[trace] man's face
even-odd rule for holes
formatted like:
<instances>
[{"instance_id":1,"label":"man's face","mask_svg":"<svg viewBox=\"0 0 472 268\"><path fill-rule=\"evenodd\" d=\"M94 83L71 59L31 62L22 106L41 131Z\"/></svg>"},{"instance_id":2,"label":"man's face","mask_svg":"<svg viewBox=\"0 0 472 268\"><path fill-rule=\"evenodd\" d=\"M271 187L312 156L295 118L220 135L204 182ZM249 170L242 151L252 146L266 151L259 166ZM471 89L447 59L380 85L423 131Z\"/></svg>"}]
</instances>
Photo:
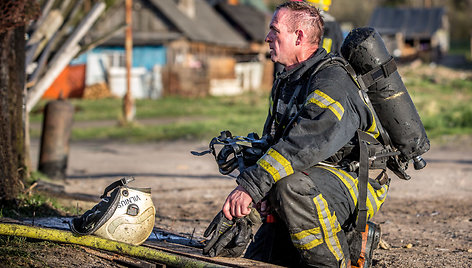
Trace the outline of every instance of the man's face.
<instances>
[{"instance_id":1,"label":"man's face","mask_svg":"<svg viewBox=\"0 0 472 268\"><path fill-rule=\"evenodd\" d=\"M288 28L287 25L288 21L288 17L290 10L283 8L275 13L272 18L270 25L270 29L264 41L269 44L271 59L273 62L277 62L287 67L297 63L296 58L295 52L297 36L296 32L288 32Z\"/></svg>"}]
</instances>

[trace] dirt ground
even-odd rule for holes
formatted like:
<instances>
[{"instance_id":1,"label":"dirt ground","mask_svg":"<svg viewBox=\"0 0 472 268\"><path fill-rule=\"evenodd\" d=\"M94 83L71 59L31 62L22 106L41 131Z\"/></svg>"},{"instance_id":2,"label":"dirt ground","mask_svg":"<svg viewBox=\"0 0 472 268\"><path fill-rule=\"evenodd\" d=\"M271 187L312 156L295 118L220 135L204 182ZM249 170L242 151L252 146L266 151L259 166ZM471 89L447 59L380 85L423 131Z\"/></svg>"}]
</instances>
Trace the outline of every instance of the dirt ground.
<instances>
[{"instance_id":1,"label":"dirt ground","mask_svg":"<svg viewBox=\"0 0 472 268\"><path fill-rule=\"evenodd\" d=\"M378 249L375 254L373 267L472 267L472 137L461 140L455 140L445 145L432 144L432 149L423 156L428 163L426 168L420 171L408 170L413 180L405 181L393 178L388 197L379 214L375 216L374 221L381 224L382 238L388 245L387 249ZM71 142L67 178L63 183L67 193L74 193L97 198L108 184L124 176L133 176L137 179L132 185L140 187L151 187L153 200L157 210L156 226L175 232L201 238L204 230L215 214L220 210L226 196L236 185L234 179L219 174L213 158L209 155L198 157L190 154L191 150L201 151L207 149L207 142L195 142L187 141L140 144L128 144L107 141ZM94 203L71 200L69 205L90 208ZM33 141L32 154L34 165L37 160L38 141ZM103 268L111 264L102 263ZM82 251L76 251L80 254L88 254Z\"/></svg>"}]
</instances>

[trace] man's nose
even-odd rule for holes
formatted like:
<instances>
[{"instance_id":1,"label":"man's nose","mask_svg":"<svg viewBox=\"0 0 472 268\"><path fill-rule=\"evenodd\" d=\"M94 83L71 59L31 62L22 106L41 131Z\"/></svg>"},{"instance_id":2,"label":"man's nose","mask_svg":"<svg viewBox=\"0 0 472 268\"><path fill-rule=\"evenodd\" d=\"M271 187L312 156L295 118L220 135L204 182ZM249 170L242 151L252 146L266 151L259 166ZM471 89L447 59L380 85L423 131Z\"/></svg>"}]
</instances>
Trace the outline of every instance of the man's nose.
<instances>
[{"instance_id":1,"label":"man's nose","mask_svg":"<svg viewBox=\"0 0 472 268\"><path fill-rule=\"evenodd\" d=\"M270 32L266 35L265 40L265 42L270 42L271 41L270 36Z\"/></svg>"}]
</instances>

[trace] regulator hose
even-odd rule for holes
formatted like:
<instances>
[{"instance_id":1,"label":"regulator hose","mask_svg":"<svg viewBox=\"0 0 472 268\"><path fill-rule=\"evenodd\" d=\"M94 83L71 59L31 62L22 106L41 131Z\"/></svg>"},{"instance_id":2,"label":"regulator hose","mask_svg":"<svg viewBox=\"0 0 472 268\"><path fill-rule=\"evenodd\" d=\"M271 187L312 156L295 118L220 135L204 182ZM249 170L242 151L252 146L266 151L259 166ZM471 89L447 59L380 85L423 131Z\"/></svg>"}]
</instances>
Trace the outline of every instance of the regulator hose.
<instances>
[{"instance_id":1,"label":"regulator hose","mask_svg":"<svg viewBox=\"0 0 472 268\"><path fill-rule=\"evenodd\" d=\"M78 236L68 231L22 225L18 224L4 223L0 223L0 235L18 236L65 243L75 244L113 252L125 254L130 256L152 260L174 267L226 267L217 264L174 254L142 246L136 246L120 242L105 239L90 235Z\"/></svg>"}]
</instances>

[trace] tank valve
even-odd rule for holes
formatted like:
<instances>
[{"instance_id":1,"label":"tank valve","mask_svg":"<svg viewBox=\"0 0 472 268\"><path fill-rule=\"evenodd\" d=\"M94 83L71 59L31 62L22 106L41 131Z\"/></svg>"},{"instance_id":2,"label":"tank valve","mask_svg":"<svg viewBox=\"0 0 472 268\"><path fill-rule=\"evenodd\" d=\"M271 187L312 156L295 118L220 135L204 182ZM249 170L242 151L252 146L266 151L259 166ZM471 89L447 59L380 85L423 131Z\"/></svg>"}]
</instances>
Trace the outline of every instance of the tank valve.
<instances>
[{"instance_id":1,"label":"tank valve","mask_svg":"<svg viewBox=\"0 0 472 268\"><path fill-rule=\"evenodd\" d=\"M420 156L417 156L413 158L414 164L414 169L417 170L423 169L426 165L427 164L425 160Z\"/></svg>"}]
</instances>

